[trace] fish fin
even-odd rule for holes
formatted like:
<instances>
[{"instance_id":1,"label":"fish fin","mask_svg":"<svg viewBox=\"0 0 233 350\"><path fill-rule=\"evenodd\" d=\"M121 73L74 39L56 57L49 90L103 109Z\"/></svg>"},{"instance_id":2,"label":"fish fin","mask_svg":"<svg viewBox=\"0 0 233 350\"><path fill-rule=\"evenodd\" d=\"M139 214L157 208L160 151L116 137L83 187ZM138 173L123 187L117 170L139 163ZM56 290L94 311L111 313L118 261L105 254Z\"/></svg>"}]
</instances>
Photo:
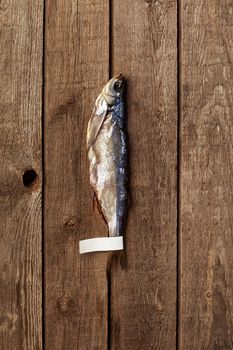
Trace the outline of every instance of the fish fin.
<instances>
[{"instance_id":1,"label":"fish fin","mask_svg":"<svg viewBox=\"0 0 233 350\"><path fill-rule=\"evenodd\" d=\"M93 195L93 211L97 211L98 210L99 212L98 206L98 202L97 197L95 192Z\"/></svg>"},{"instance_id":2,"label":"fish fin","mask_svg":"<svg viewBox=\"0 0 233 350\"><path fill-rule=\"evenodd\" d=\"M96 211L94 210L98 211L99 215L100 214L104 221L107 226L108 226L107 220L106 219L102 211L101 206L96 193L94 191L93 202L93 210Z\"/></svg>"},{"instance_id":3,"label":"fish fin","mask_svg":"<svg viewBox=\"0 0 233 350\"><path fill-rule=\"evenodd\" d=\"M107 258L107 268L106 266L107 275L111 273L111 270L113 266L116 266L120 264L122 270L126 270L127 268L127 259L126 255L125 250L122 251L114 252L109 252Z\"/></svg>"},{"instance_id":4,"label":"fish fin","mask_svg":"<svg viewBox=\"0 0 233 350\"><path fill-rule=\"evenodd\" d=\"M87 135L87 147L88 151L91 146L96 140L103 124L105 120L108 113L108 106L107 101L103 98L101 94L100 94L96 101L91 117L88 124Z\"/></svg>"}]
</instances>

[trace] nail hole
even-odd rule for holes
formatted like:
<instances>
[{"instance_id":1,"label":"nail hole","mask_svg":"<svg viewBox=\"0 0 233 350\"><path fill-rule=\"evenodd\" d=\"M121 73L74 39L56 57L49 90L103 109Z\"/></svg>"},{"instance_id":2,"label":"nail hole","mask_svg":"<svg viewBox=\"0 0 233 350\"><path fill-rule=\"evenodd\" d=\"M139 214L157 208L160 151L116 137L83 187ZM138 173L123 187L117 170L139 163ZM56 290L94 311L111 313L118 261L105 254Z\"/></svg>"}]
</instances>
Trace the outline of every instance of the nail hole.
<instances>
[{"instance_id":1,"label":"nail hole","mask_svg":"<svg viewBox=\"0 0 233 350\"><path fill-rule=\"evenodd\" d=\"M23 183L25 187L32 191L36 190L38 186L38 176L34 169L29 169L25 171L23 175Z\"/></svg>"}]
</instances>

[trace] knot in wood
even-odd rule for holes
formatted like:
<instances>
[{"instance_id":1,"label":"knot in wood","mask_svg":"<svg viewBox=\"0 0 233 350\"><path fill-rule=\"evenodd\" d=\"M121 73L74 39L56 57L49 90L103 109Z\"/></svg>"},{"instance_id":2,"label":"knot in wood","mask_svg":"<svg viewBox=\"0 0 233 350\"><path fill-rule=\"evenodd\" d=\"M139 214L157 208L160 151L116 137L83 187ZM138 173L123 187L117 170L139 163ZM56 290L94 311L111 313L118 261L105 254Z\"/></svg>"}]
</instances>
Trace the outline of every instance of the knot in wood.
<instances>
[{"instance_id":1,"label":"knot in wood","mask_svg":"<svg viewBox=\"0 0 233 350\"><path fill-rule=\"evenodd\" d=\"M71 306L72 304L73 306L73 300L65 297L62 297L57 300L57 307L60 314L66 314L69 310Z\"/></svg>"}]
</instances>

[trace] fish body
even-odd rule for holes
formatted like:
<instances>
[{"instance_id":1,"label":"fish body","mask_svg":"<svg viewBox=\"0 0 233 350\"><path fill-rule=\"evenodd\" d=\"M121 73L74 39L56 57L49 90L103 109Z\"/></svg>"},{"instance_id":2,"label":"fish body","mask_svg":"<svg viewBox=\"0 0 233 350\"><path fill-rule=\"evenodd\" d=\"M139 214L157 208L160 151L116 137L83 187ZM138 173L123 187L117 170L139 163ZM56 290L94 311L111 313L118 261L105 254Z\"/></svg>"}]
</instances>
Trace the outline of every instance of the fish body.
<instances>
[{"instance_id":1,"label":"fish body","mask_svg":"<svg viewBox=\"0 0 233 350\"><path fill-rule=\"evenodd\" d=\"M98 207L108 226L109 236L118 236L122 235L123 226L126 209L127 195L126 187L127 179L127 152L125 126L125 115L124 104L122 96L123 88L123 77L120 75L113 78L107 83L96 101L94 109L88 125L87 140L88 157L90 162L90 182L95 194L98 203Z\"/></svg>"}]
</instances>

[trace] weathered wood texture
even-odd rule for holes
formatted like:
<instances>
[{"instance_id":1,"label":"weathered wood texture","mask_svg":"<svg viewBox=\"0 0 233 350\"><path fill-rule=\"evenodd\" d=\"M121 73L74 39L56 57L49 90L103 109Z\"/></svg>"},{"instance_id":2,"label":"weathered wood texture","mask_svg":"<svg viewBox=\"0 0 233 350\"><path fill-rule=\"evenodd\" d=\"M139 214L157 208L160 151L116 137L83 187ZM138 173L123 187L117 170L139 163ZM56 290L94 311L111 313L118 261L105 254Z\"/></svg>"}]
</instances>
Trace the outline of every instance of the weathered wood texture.
<instances>
[{"instance_id":1,"label":"weathered wood texture","mask_svg":"<svg viewBox=\"0 0 233 350\"><path fill-rule=\"evenodd\" d=\"M176 5L175 1L129 1L121 0L113 2L112 17L112 44L113 74L121 72L127 76L128 87L127 100L129 145L130 155L130 184L131 202L125 235L126 247L127 266L123 271L117 263L112 269L111 308L111 349L176 349L176 209L177 205L176 186L177 138L177 47L176 42L177 38Z\"/></svg>"},{"instance_id":2,"label":"weathered wood texture","mask_svg":"<svg viewBox=\"0 0 233 350\"><path fill-rule=\"evenodd\" d=\"M18 0L14 1L0 1L0 93L0 223L0 350L30 349L41 350L43 341L45 349L67 350L80 349L142 350L146 349L179 350L233 350L233 184L231 178L233 166L233 90L232 86L233 38L232 5L229 0L179 0L179 23L177 23L177 2L173 0L98 0L53 0L41 1ZM129 173L130 203L125 235L125 261L122 254L112 265L109 285L106 277L107 255L102 253L79 256L78 240L107 234L107 229L100 215L92 210L92 192L89 182L89 167L85 144L87 124L96 98L102 87L109 78L109 69L112 74L123 73L128 80L127 100L130 165ZM44 106L44 261L42 261L42 242L41 196L42 180L41 131L43 102ZM179 202L179 300L177 305L177 198ZM33 168L39 176L32 185L27 187L23 184L23 173ZM42 265L44 270L44 339L42 339ZM177 135L180 131L180 166L177 170ZM177 83L180 83L180 104L177 104ZM45 64L43 72L43 29L45 33L44 42ZM180 27L180 44L177 48L177 27ZM42 79L44 71L44 101L42 101ZM43 28L43 7L45 2L45 27ZM178 174L180 178L179 197L177 186ZM179 314L178 335L176 315L177 310Z\"/></svg>"},{"instance_id":3,"label":"weathered wood texture","mask_svg":"<svg viewBox=\"0 0 233 350\"><path fill-rule=\"evenodd\" d=\"M0 174L0 294L0 349L6 350L29 349L41 349L42 340L41 331L42 327L41 322L41 223L41 132L42 80L43 14L43 1L39 0L32 3L26 0L16 0L13 5L8 1L1 2L0 9L0 77L0 157L1 161ZM34 167L40 179L30 188L24 187L22 177L25 170Z\"/></svg>"},{"instance_id":4,"label":"weathered wood texture","mask_svg":"<svg viewBox=\"0 0 233 350\"><path fill-rule=\"evenodd\" d=\"M79 239L89 238L95 236L107 235L106 227L98 213L93 212L92 191L89 184L89 166L86 149L86 135L87 123L91 114L97 96L104 83L108 80L109 72L109 5L107 0L96 1L92 0L73 0L68 3L61 0L48 0L46 8L46 35L45 52L46 56L45 73L46 78L45 89L45 218L45 317L46 349L107 349L107 310L108 300L106 272L106 254L91 254L80 257L78 246Z\"/></svg>"},{"instance_id":5,"label":"weathered wood texture","mask_svg":"<svg viewBox=\"0 0 233 350\"><path fill-rule=\"evenodd\" d=\"M215 0L210 1L197 0L188 2L182 1L180 14L182 26L181 57L181 65L182 119L181 128L182 146L181 169L181 297L180 324L181 328L180 349L233 349L233 256L232 252L233 240L233 184L232 180L233 158L233 121L232 117L233 105L233 75L232 71L233 53L233 41L232 2Z\"/></svg>"}]
</instances>

